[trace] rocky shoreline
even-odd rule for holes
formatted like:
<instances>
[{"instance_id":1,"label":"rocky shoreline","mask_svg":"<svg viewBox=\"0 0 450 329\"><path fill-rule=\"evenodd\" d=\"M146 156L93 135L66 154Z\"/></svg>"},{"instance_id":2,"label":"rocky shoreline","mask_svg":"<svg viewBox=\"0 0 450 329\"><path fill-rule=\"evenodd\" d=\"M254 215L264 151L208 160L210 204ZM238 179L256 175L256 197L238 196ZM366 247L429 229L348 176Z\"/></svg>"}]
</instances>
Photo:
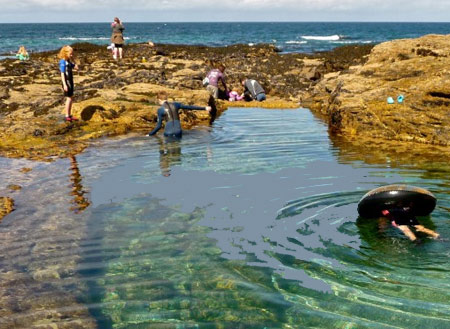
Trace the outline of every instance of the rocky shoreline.
<instances>
[{"instance_id":1,"label":"rocky shoreline","mask_svg":"<svg viewBox=\"0 0 450 329\"><path fill-rule=\"evenodd\" d=\"M182 125L186 129L198 124L208 124L230 106L260 106L270 108L308 108L328 123L331 137L342 140L365 153L368 145L376 145L380 148L411 150L418 149L431 150L448 158L450 153L450 35L429 35L418 39L395 40L377 45L362 45L341 47L328 52L313 54L282 54L272 45L238 45L214 48L201 46L132 44L126 47L126 58L119 62L114 61L105 47L84 43L74 44L79 71L75 75L74 115L82 119L75 123L63 122L63 98L57 64L57 51L32 54L31 61L23 62L7 59L0 62L0 156L47 161L76 154L86 148L91 141L101 137L122 135L133 131L144 134L152 129L156 123L156 94L164 89L171 98L187 104L212 105L216 111L213 117L202 111L182 113ZM262 103L217 101L213 104L201 82L207 71L218 63L226 64L228 83L231 87L239 86L239 76L246 75L261 82L268 95L268 101ZM386 99L390 96L395 99L399 94L404 96L404 103L387 104Z\"/></svg>"}]
</instances>

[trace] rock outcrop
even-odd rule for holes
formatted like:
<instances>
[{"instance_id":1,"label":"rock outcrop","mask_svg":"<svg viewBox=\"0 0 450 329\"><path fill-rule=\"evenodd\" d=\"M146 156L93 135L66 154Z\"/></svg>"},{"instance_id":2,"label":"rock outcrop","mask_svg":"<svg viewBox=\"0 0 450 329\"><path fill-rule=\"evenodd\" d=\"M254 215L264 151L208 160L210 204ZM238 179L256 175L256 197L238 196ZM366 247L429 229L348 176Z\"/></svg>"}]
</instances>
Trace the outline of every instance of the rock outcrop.
<instances>
[{"instance_id":1,"label":"rock outcrop","mask_svg":"<svg viewBox=\"0 0 450 329\"><path fill-rule=\"evenodd\" d=\"M218 116L230 103L223 101L212 104L208 94L202 85L202 79L210 68L218 62L224 63L227 67L228 85L239 89L239 78L241 74L258 79L265 87L270 96L268 101L260 105L267 107L289 108L298 107L298 99L302 89L318 79L322 62L309 61L301 54L280 55L275 47L266 45L252 47L244 45L216 48L190 46L158 45L154 47L145 44L127 45L124 61L114 62L106 48L89 44L74 44L76 60L81 69L75 75L74 114L83 120L76 123L63 123L64 98L62 92L56 51L34 54L29 62L6 60L0 62L0 120L0 156L23 157L42 160L50 160L54 157L64 157L82 151L92 139L135 131L147 132L153 128L156 122L156 94L164 89L172 99L188 104L213 105ZM206 112L196 111L182 114L182 125L186 129L195 124L208 124L213 119ZM232 105L254 106L254 103L241 103Z\"/></svg>"},{"instance_id":2,"label":"rock outcrop","mask_svg":"<svg viewBox=\"0 0 450 329\"><path fill-rule=\"evenodd\" d=\"M449 153L450 140L450 35L429 35L416 39L397 40L380 44L374 47L363 65L352 66L347 70L329 73L309 92L307 105L314 111L324 115L332 129L349 139L369 139L381 141L411 142L442 147ZM403 103L396 102L399 95L404 95ZM387 97L394 98L394 104L388 104Z\"/></svg>"},{"instance_id":3,"label":"rock outcrop","mask_svg":"<svg viewBox=\"0 0 450 329\"><path fill-rule=\"evenodd\" d=\"M135 131L144 133L152 129L156 122L156 94L161 90L167 91L171 98L189 104L208 105L211 101L201 82L207 71L219 61L227 66L228 85L236 89L240 88L239 79L243 75L257 79L265 87L269 101L256 105L271 108L307 107L327 120L331 130L349 140L356 140L363 145L369 140L402 142L440 147L448 154L450 135L450 36L429 35L418 39L395 40L377 45L349 46L318 54L282 54L272 45L237 45L216 48L197 46L135 44L126 47L124 61L114 62L105 47L88 44L74 44L80 70L75 76L74 114L83 119L75 124L62 122L64 107L56 56L56 51L34 54L29 62L6 60L0 62L0 156L50 160L55 157L63 157L82 151L92 139ZM182 114L184 129L196 124L208 124L214 119L199 111ZM229 106L255 106L255 103L232 103L220 101L213 104L218 115ZM402 103L387 104L386 100L389 96L395 99L400 95L405 96Z\"/></svg>"}]
</instances>

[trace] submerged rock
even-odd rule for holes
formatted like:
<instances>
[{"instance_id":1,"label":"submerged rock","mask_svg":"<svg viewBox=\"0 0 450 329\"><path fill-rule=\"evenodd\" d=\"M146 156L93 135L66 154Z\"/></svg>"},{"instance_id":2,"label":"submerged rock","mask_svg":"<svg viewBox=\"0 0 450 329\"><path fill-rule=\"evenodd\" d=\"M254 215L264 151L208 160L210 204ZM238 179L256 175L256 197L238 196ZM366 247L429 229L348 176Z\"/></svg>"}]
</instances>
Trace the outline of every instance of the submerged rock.
<instances>
[{"instance_id":1,"label":"submerged rock","mask_svg":"<svg viewBox=\"0 0 450 329\"><path fill-rule=\"evenodd\" d=\"M14 200L8 197L0 197L0 220L8 214L12 212L14 209Z\"/></svg>"}]
</instances>

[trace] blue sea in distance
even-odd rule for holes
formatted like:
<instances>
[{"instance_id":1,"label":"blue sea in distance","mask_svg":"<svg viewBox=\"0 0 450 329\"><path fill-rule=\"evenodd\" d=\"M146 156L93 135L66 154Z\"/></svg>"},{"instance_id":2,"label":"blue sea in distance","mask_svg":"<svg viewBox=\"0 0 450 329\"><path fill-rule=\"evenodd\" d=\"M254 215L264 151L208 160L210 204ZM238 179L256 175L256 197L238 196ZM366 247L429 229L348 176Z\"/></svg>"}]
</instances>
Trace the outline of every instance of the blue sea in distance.
<instances>
[{"instance_id":1,"label":"blue sea in distance","mask_svg":"<svg viewBox=\"0 0 450 329\"><path fill-rule=\"evenodd\" d=\"M307 53L330 50L336 47L351 44L375 44L394 39L414 38L429 34L450 34L450 23L359 23L351 22L347 23L335 22L326 23L320 22L278 22L240 23L236 22L218 23L125 23L125 36L127 43L140 43L150 40L157 43L217 46L223 46L240 43L249 44L268 43L276 45L284 52L298 52ZM4 55L16 53L20 45L25 45L28 50L37 51L54 50L64 45L79 42L86 42L105 45L109 44L110 32L110 23L28 23L26 24L0 24L0 54Z\"/></svg>"}]
</instances>

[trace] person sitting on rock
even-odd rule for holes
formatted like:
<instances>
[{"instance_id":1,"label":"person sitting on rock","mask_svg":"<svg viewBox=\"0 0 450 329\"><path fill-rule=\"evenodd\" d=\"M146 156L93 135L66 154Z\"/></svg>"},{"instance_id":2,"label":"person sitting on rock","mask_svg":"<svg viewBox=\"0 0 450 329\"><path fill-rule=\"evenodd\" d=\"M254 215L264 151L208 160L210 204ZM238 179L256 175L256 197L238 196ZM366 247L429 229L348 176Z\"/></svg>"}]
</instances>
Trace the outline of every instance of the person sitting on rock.
<instances>
[{"instance_id":1,"label":"person sitting on rock","mask_svg":"<svg viewBox=\"0 0 450 329\"><path fill-rule=\"evenodd\" d=\"M164 137L171 137L177 139L182 138L182 132L179 114L179 109L194 110L205 110L209 112L212 110L210 106L203 107L186 105L176 102L168 102L167 93L163 91L158 93L158 101L161 106L160 107L157 112L157 124L155 128L147 135L150 136L154 135L161 129L163 120L167 121L166 122L164 133Z\"/></svg>"},{"instance_id":2,"label":"person sitting on rock","mask_svg":"<svg viewBox=\"0 0 450 329\"><path fill-rule=\"evenodd\" d=\"M419 241L416 236L409 227L414 227L416 231L425 233L435 239L439 238L441 236L434 231L426 228L418 222L415 216L411 212L409 207L402 207L388 210L386 209L381 212L383 216L386 216L390 221L392 226L399 229L404 234L412 241Z\"/></svg>"},{"instance_id":3,"label":"person sitting on rock","mask_svg":"<svg viewBox=\"0 0 450 329\"><path fill-rule=\"evenodd\" d=\"M210 95L214 97L214 99L218 99L220 98L227 99L226 95L228 95L228 89L226 85L224 71L225 73L225 67L223 64L219 64L217 69L213 69L209 71L206 77L206 88L210 94ZM220 80L224 88L224 92L219 89L219 82ZM219 96L224 95L221 97Z\"/></svg>"},{"instance_id":4,"label":"person sitting on rock","mask_svg":"<svg viewBox=\"0 0 450 329\"><path fill-rule=\"evenodd\" d=\"M24 61L29 60L29 55L27 51L24 46L20 46L20 47L16 55L16 58L20 60L20 61Z\"/></svg>"},{"instance_id":5,"label":"person sitting on rock","mask_svg":"<svg viewBox=\"0 0 450 329\"><path fill-rule=\"evenodd\" d=\"M244 92L244 97L246 101L250 101L254 100L261 101L259 102L266 100L266 96L265 91L262 87L257 81L253 79L249 79L243 76L240 80L245 89Z\"/></svg>"}]
</instances>

